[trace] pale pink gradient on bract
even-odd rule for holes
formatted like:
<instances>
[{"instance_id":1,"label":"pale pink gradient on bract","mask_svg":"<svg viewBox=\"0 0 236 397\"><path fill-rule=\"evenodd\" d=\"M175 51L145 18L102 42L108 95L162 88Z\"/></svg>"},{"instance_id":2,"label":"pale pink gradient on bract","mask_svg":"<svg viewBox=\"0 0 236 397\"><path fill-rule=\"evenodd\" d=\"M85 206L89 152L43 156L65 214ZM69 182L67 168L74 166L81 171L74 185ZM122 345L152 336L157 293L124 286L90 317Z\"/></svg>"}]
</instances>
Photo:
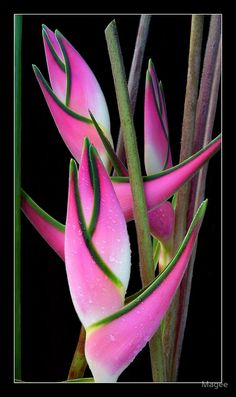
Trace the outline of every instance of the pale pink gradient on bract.
<instances>
[{"instance_id":1,"label":"pale pink gradient on bract","mask_svg":"<svg viewBox=\"0 0 236 397\"><path fill-rule=\"evenodd\" d=\"M78 187L82 204L83 204L83 212L87 226L89 226L91 219L93 211L94 203L94 192L90 175L89 170L88 148L86 147L83 149L82 160L79 167L78 183Z\"/></svg>"},{"instance_id":2,"label":"pale pink gradient on bract","mask_svg":"<svg viewBox=\"0 0 236 397\"><path fill-rule=\"evenodd\" d=\"M75 159L79 162L81 161L83 142L86 135L89 138L90 142L94 144L99 153L104 165L108 167L109 163L109 159L105 148L94 126L84 121L80 120L67 112L65 108L61 106L56 102L51 93L49 87L47 90L37 72L36 76L46 101L53 117L57 127L63 139L69 150Z\"/></svg>"},{"instance_id":3,"label":"pale pink gradient on bract","mask_svg":"<svg viewBox=\"0 0 236 397\"><path fill-rule=\"evenodd\" d=\"M67 55L70 68L70 97L68 106L74 111L89 118L89 110L91 111L95 118L101 126L101 127L112 145L112 139L110 135L110 120L107 105L100 86L91 69L81 56L69 42L60 34L60 40L63 45Z\"/></svg>"},{"instance_id":4,"label":"pale pink gradient on bract","mask_svg":"<svg viewBox=\"0 0 236 397\"><path fill-rule=\"evenodd\" d=\"M144 188L147 206L148 209L153 209L159 206L169 198L187 181L192 177L195 173L218 149L221 144L221 138L218 138L215 142L210 145L207 149L203 151L193 159L182 166L164 175L152 180L144 182ZM112 183L124 214L127 221L133 219L133 204L130 184L125 182L117 182L113 179Z\"/></svg>"},{"instance_id":5,"label":"pale pink gradient on bract","mask_svg":"<svg viewBox=\"0 0 236 397\"><path fill-rule=\"evenodd\" d=\"M85 350L86 358L93 375L96 382L116 382L119 376L124 370L133 360L151 338L158 328L171 303L177 289L182 279L190 257L197 233L196 227L188 242L186 247L171 272L157 288L145 299L130 311L109 323L100 326L91 330L88 334L86 339Z\"/></svg>"},{"instance_id":6,"label":"pale pink gradient on bract","mask_svg":"<svg viewBox=\"0 0 236 397\"><path fill-rule=\"evenodd\" d=\"M47 65L51 86L54 92L59 99L64 103L66 98L66 75L65 70L62 69L52 54L52 53L45 36L47 35L55 51L58 55L63 63L64 65L64 59L60 48L56 38L54 34L50 29L46 28L47 29L43 29L43 40L46 59Z\"/></svg>"},{"instance_id":7,"label":"pale pink gradient on bract","mask_svg":"<svg viewBox=\"0 0 236 397\"><path fill-rule=\"evenodd\" d=\"M151 76L154 89L155 95L156 98L160 109L162 109L161 116L162 114L162 118L167 135L169 135L168 127L167 112L166 105L165 101L164 94L161 89L159 80L158 79L155 70L154 64L152 63L150 63L149 67L149 71ZM158 93L159 91L160 95L159 97ZM157 87L158 85L159 89Z\"/></svg>"},{"instance_id":8,"label":"pale pink gradient on bract","mask_svg":"<svg viewBox=\"0 0 236 397\"><path fill-rule=\"evenodd\" d=\"M145 90L144 120L144 138L145 160L145 168L148 175L156 173L164 169L167 159L169 142L161 122L161 117L159 113L158 114L157 104L155 100L155 95L154 90L152 86L150 73L147 71L146 85Z\"/></svg>"},{"instance_id":9,"label":"pale pink gradient on bract","mask_svg":"<svg viewBox=\"0 0 236 397\"><path fill-rule=\"evenodd\" d=\"M95 262L86 246L78 218L73 179L71 175L70 182L65 238L65 258L66 270L70 292L75 309L81 321L85 327L118 309L123 306L124 300L120 291L98 266Z\"/></svg>"},{"instance_id":10,"label":"pale pink gradient on bract","mask_svg":"<svg viewBox=\"0 0 236 397\"><path fill-rule=\"evenodd\" d=\"M159 86L159 82L155 72L155 68L150 60L146 76L144 111L144 137L145 159L145 168L148 175L156 173L166 168L170 168L172 165L171 152L169 147L168 128L168 124L164 94Z\"/></svg>"},{"instance_id":11,"label":"pale pink gradient on bract","mask_svg":"<svg viewBox=\"0 0 236 397\"><path fill-rule=\"evenodd\" d=\"M150 229L151 233L162 242L166 241L170 239L173 233L175 220L175 215L173 207L171 203L169 202L165 202L164 204L160 205L160 207L148 212L148 216Z\"/></svg>"},{"instance_id":12,"label":"pale pink gradient on bract","mask_svg":"<svg viewBox=\"0 0 236 397\"><path fill-rule=\"evenodd\" d=\"M68 203L65 238L65 259L67 275L72 298L76 311L84 326L86 327L93 322L115 311L124 305L124 300L125 290L129 280L131 263L129 239L125 220L108 175L101 162L92 154L98 170L98 180L100 192L100 205L99 214L93 235L91 237L92 242L97 252L102 259L113 273L123 283L124 287L118 287L104 272L95 261L86 243L79 218L74 185L75 181L71 174L70 178ZM92 190L88 158L88 146L84 149L78 179L78 187L82 209L85 213L85 218L88 229L91 218L93 205L92 204L95 195ZM116 222L111 224L112 219L106 213L116 214Z\"/></svg>"},{"instance_id":13,"label":"pale pink gradient on bract","mask_svg":"<svg viewBox=\"0 0 236 397\"><path fill-rule=\"evenodd\" d=\"M41 216L30 204L25 198L22 198L21 206L22 210L26 216L40 234L61 258L64 262L64 232L57 229L54 225L50 223Z\"/></svg>"},{"instance_id":14,"label":"pale pink gradient on bract","mask_svg":"<svg viewBox=\"0 0 236 397\"><path fill-rule=\"evenodd\" d=\"M100 199L100 207L98 221L92 240L96 248L100 255L106 263L118 277L122 281L125 291L127 288L130 276L131 258L129 238L125 219L118 200L115 193L109 177L100 160L96 157L96 165L98 172L101 198Z\"/></svg>"}]
</instances>

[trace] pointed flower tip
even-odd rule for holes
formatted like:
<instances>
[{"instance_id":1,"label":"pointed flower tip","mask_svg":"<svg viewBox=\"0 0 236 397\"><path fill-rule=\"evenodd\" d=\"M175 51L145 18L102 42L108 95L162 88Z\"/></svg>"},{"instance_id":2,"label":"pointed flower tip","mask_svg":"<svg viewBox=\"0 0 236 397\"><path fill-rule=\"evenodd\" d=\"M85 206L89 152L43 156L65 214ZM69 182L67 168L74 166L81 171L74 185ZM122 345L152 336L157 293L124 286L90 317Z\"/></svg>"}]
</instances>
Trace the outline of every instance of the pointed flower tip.
<instances>
[{"instance_id":1,"label":"pointed flower tip","mask_svg":"<svg viewBox=\"0 0 236 397\"><path fill-rule=\"evenodd\" d=\"M205 199L201 204L198 209L197 214L199 218L204 216L204 214L205 214L208 203L208 199Z\"/></svg>"},{"instance_id":2,"label":"pointed flower tip","mask_svg":"<svg viewBox=\"0 0 236 397\"><path fill-rule=\"evenodd\" d=\"M154 68L154 66L153 62L151 58L149 58L148 65L148 70L152 68Z\"/></svg>"},{"instance_id":3,"label":"pointed flower tip","mask_svg":"<svg viewBox=\"0 0 236 397\"><path fill-rule=\"evenodd\" d=\"M48 28L45 24L42 24L42 35L43 37L48 35L47 34L47 33L49 29Z\"/></svg>"},{"instance_id":4,"label":"pointed flower tip","mask_svg":"<svg viewBox=\"0 0 236 397\"><path fill-rule=\"evenodd\" d=\"M85 135L84 142L84 148L88 148L91 144L89 138L86 136Z\"/></svg>"},{"instance_id":5,"label":"pointed flower tip","mask_svg":"<svg viewBox=\"0 0 236 397\"><path fill-rule=\"evenodd\" d=\"M48 29L48 27L44 24L42 24L42 30L43 30L47 31Z\"/></svg>"},{"instance_id":6,"label":"pointed flower tip","mask_svg":"<svg viewBox=\"0 0 236 397\"><path fill-rule=\"evenodd\" d=\"M71 159L70 162L69 171L70 175L77 175L77 165L75 160L73 159Z\"/></svg>"},{"instance_id":7,"label":"pointed flower tip","mask_svg":"<svg viewBox=\"0 0 236 397\"><path fill-rule=\"evenodd\" d=\"M32 64L32 67L35 74L37 78L41 78L41 73L38 67L34 64Z\"/></svg>"},{"instance_id":8,"label":"pointed flower tip","mask_svg":"<svg viewBox=\"0 0 236 397\"><path fill-rule=\"evenodd\" d=\"M62 33L57 29L55 31L55 35L58 40L63 39L64 39L64 37Z\"/></svg>"},{"instance_id":9,"label":"pointed flower tip","mask_svg":"<svg viewBox=\"0 0 236 397\"><path fill-rule=\"evenodd\" d=\"M96 148L92 143L90 146L90 152L91 158L98 158L98 159L100 158Z\"/></svg>"}]
</instances>

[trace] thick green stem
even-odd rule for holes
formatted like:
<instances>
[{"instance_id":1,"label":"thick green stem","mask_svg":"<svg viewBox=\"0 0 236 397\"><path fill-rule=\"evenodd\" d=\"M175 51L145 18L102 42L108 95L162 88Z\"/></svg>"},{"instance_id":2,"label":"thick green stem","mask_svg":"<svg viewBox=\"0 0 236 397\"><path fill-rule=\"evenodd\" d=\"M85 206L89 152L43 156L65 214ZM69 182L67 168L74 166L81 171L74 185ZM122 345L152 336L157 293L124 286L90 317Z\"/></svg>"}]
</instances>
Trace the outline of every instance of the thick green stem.
<instances>
[{"instance_id":1,"label":"thick green stem","mask_svg":"<svg viewBox=\"0 0 236 397\"><path fill-rule=\"evenodd\" d=\"M84 377L84 373L87 366L87 362L85 356L84 345L85 347L86 332L83 326L81 326L81 329L79 338L77 346L74 355L69 372L68 376L68 380L76 379Z\"/></svg>"},{"instance_id":2,"label":"thick green stem","mask_svg":"<svg viewBox=\"0 0 236 397\"><path fill-rule=\"evenodd\" d=\"M151 18L151 15L141 15L135 46L128 82L128 89L130 100L132 114L134 114L136 103L141 73L143 58L147 40ZM117 156L124 162L125 156L123 137L122 130L120 127L116 152Z\"/></svg>"},{"instance_id":3,"label":"thick green stem","mask_svg":"<svg viewBox=\"0 0 236 397\"><path fill-rule=\"evenodd\" d=\"M21 62L22 40L22 16L16 14L14 21L14 281L14 287L15 291L14 300L15 324L15 379L21 379L21 262L20 258L21 252L21 179Z\"/></svg>"},{"instance_id":4,"label":"thick green stem","mask_svg":"<svg viewBox=\"0 0 236 397\"><path fill-rule=\"evenodd\" d=\"M115 87L121 124L121 128L123 133L124 144L128 168L131 187L133 198L133 205L134 217L136 228L139 252L140 268L140 273L143 286L147 285L154 277L154 270L152 253L152 249L146 203L144 192L142 175L135 131L130 103L123 62L115 20L108 25L105 31ZM155 381L161 381L165 380L165 376L161 336L160 330L154 336L150 343L150 349L152 365L152 370Z\"/></svg>"},{"instance_id":5,"label":"thick green stem","mask_svg":"<svg viewBox=\"0 0 236 397\"><path fill-rule=\"evenodd\" d=\"M203 140L203 146L205 146L211 139L217 104L221 72L221 36L218 35L221 23L220 19L218 19L218 26L215 25L214 16L212 18L205 58L207 56L208 62L204 59L204 66L209 71L208 76L212 76L212 85L207 84L209 92L205 92L204 96L209 98L209 103L207 103L208 113L205 120L205 124L201 124L205 132ZM196 244L190 260L189 266L180 288L179 310L178 317L178 323L175 344L175 348L172 366L172 378L175 379L177 375L185 328L187 318L190 295L192 280L195 257L196 256L197 244ZM199 172L196 184L195 197L191 196L193 203L190 202L189 221L193 216L204 197L207 171L207 165ZM204 108L207 102L202 100L203 96L199 96L199 109ZM210 62L213 57L215 60L215 64ZM196 124L196 134L199 130L199 128ZM203 71L202 76L206 76L206 71ZM201 86L205 83L202 77ZM211 53L216 51L217 56ZM206 90L203 86L201 90Z\"/></svg>"},{"instance_id":6,"label":"thick green stem","mask_svg":"<svg viewBox=\"0 0 236 397\"><path fill-rule=\"evenodd\" d=\"M150 234L146 203L144 192L142 175L135 130L132 114L127 86L124 66L119 41L118 34L115 21L113 20L108 26L105 31L106 38L113 76L117 99L120 118L122 128L130 182L133 198L133 204L134 218L136 227L139 251L140 267L140 272L143 285L147 285L153 278L154 274L152 252L152 246Z\"/></svg>"}]
</instances>

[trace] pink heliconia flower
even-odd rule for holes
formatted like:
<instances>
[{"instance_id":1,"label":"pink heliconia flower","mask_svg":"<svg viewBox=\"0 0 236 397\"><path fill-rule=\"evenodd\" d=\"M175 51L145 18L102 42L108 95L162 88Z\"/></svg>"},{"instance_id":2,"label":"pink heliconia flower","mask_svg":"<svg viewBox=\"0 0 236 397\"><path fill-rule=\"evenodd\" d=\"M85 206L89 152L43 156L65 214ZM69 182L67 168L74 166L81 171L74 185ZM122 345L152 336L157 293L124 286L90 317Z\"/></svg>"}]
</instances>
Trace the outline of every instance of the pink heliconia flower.
<instances>
[{"instance_id":1,"label":"pink heliconia flower","mask_svg":"<svg viewBox=\"0 0 236 397\"><path fill-rule=\"evenodd\" d=\"M80 163L84 138L88 136L90 140L96 147L105 166L109 168L110 165L108 156L103 144L93 124L89 114L89 110L93 113L107 138L113 147L112 138L110 132L110 120L107 105L103 94L99 84L90 68L81 56L62 34L57 31L54 33L43 24L43 39L51 87L44 78L38 68L33 64L33 68L37 79L47 103L58 129L65 143L76 160Z\"/></svg>"},{"instance_id":2,"label":"pink heliconia flower","mask_svg":"<svg viewBox=\"0 0 236 397\"><path fill-rule=\"evenodd\" d=\"M155 70L154 65L150 59L146 76L145 96L144 107L144 162L147 175L151 175L160 172L165 169L172 167L171 150L170 152L168 125L166 105L162 86L159 82ZM173 205L167 201L159 207L153 210L148 212L150 230L153 235L161 241L165 243L173 237L175 219Z\"/></svg>"},{"instance_id":3,"label":"pink heliconia flower","mask_svg":"<svg viewBox=\"0 0 236 397\"><path fill-rule=\"evenodd\" d=\"M94 377L95 382L116 382L119 376L124 370L133 360L151 338L157 330L171 303L177 289L182 279L190 258L206 208L207 203L205 200L200 207L176 255L161 274L135 299L118 311L110 316L101 320L87 328L86 333L85 353L87 361Z\"/></svg>"},{"instance_id":4,"label":"pink heliconia flower","mask_svg":"<svg viewBox=\"0 0 236 397\"><path fill-rule=\"evenodd\" d=\"M168 223L164 222L162 227L161 222L164 216L173 217L173 209L169 202L163 207L162 203L169 198L187 181L219 150L221 143L221 135L213 140L204 148L183 162L172 168L151 176L144 177L144 185L148 209L158 208L159 214L157 217L149 218L150 223L156 235L162 235L162 240L168 239L170 232L168 228ZM64 250L63 225L60 224L47 214L25 193L22 194L22 210L30 221L42 236L57 253L62 257ZM133 203L131 190L128 177L112 177L111 180L120 205L127 222L133 219ZM60 225L58 232L58 225Z\"/></svg>"},{"instance_id":5,"label":"pink heliconia flower","mask_svg":"<svg viewBox=\"0 0 236 397\"><path fill-rule=\"evenodd\" d=\"M112 313L122 307L124 303L125 293L129 282L131 261L130 254L130 246L126 222L108 175L93 146L86 139L78 176L76 162L71 159L67 214L65 234L65 260L67 276L71 295L75 309L81 321L85 327Z\"/></svg>"},{"instance_id":6,"label":"pink heliconia flower","mask_svg":"<svg viewBox=\"0 0 236 397\"><path fill-rule=\"evenodd\" d=\"M150 59L146 76L145 96L144 111L144 156L145 168L148 175L154 174L172 166L172 162L169 141L169 137L166 106L163 89L157 78L154 66Z\"/></svg>"}]
</instances>

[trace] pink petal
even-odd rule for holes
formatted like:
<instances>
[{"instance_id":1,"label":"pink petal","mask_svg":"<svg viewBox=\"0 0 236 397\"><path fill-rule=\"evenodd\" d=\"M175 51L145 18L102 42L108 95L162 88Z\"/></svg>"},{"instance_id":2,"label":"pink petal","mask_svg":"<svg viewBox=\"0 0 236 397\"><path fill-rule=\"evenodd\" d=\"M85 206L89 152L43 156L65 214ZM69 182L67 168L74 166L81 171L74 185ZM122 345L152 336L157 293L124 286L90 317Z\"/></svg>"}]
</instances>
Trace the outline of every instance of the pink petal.
<instances>
[{"instance_id":1,"label":"pink petal","mask_svg":"<svg viewBox=\"0 0 236 397\"><path fill-rule=\"evenodd\" d=\"M92 112L98 122L102 127L108 139L112 142L110 134L110 122L108 110L106 102L100 86L93 73L90 68L81 56L69 42L66 38L61 35L57 30L56 35L60 43L65 59L67 65L67 78L69 86L69 95L67 105L74 111L86 117L89 117L89 110Z\"/></svg>"},{"instance_id":2,"label":"pink petal","mask_svg":"<svg viewBox=\"0 0 236 397\"><path fill-rule=\"evenodd\" d=\"M159 84L160 100L162 111L162 118L165 129L166 132L169 137L168 119L167 116L167 111L165 97L163 87L161 83L161 81Z\"/></svg>"},{"instance_id":3,"label":"pink petal","mask_svg":"<svg viewBox=\"0 0 236 397\"><path fill-rule=\"evenodd\" d=\"M108 156L103 144L91 120L87 119L72 111L68 108L57 98L36 66L34 66L34 71L47 103L58 129L65 143L75 159L80 162L82 154L83 143L85 136L88 136L90 142L94 144L100 155L105 166L109 168L109 164L110 164Z\"/></svg>"},{"instance_id":4,"label":"pink petal","mask_svg":"<svg viewBox=\"0 0 236 397\"><path fill-rule=\"evenodd\" d=\"M172 236L174 229L175 219L175 215L173 207L171 203L167 201L161 205L157 208L148 212L148 216L150 228L151 233L159 240L163 242L164 241L168 241Z\"/></svg>"},{"instance_id":5,"label":"pink petal","mask_svg":"<svg viewBox=\"0 0 236 397\"><path fill-rule=\"evenodd\" d=\"M131 256L129 239L126 222L118 200L115 193L109 177L100 160L96 156L96 163L100 187L100 203L99 216L96 228L92 238L93 243L103 259L122 282L125 290L126 290L129 282L131 261L130 256Z\"/></svg>"},{"instance_id":6,"label":"pink petal","mask_svg":"<svg viewBox=\"0 0 236 397\"><path fill-rule=\"evenodd\" d=\"M124 370L133 360L151 338L158 328L169 307L186 269L200 226L199 220L185 242L176 256L169 265L159 278L162 278L162 282L157 282L158 278L154 280L150 287L141 294L136 302L132 304L132 302L123 309L109 317L92 326L87 331L85 350L86 358L93 375L96 382L115 382L119 376ZM201 221L203 215L201 214ZM203 214L205 209L202 210Z\"/></svg>"},{"instance_id":7,"label":"pink petal","mask_svg":"<svg viewBox=\"0 0 236 397\"><path fill-rule=\"evenodd\" d=\"M23 193L22 196L21 207L23 211L26 216L36 229L39 233L54 250L61 258L64 262L64 225L60 224L51 217L36 204L30 197Z\"/></svg>"},{"instance_id":8,"label":"pink petal","mask_svg":"<svg viewBox=\"0 0 236 397\"><path fill-rule=\"evenodd\" d=\"M219 150L221 143L221 136L219 136L213 140L204 148L179 165L155 175L145 178L144 186L147 205L148 209L153 209L157 207L169 198L186 182L203 166L205 162ZM133 206L131 189L128 178L117 177L113 177L112 180L114 188L127 222L128 221L133 219L133 211L132 206Z\"/></svg>"},{"instance_id":9,"label":"pink petal","mask_svg":"<svg viewBox=\"0 0 236 397\"><path fill-rule=\"evenodd\" d=\"M48 70L51 86L54 92L59 99L64 103L66 98L66 75L63 55L62 55L60 47L56 38L53 32L47 28L43 27L43 40ZM60 57L57 55L60 54ZM61 59L62 56L63 62Z\"/></svg>"},{"instance_id":10,"label":"pink petal","mask_svg":"<svg viewBox=\"0 0 236 397\"><path fill-rule=\"evenodd\" d=\"M78 315L85 327L120 308L124 303L125 287L128 283L130 268L130 250L125 221L107 174L99 160L95 158L88 160L89 156L94 156L93 152L88 150L88 146L85 146L79 173L79 178L77 182L77 172L75 163L71 161L71 168L65 238L65 258L68 281L73 302ZM112 225L117 233L111 231L107 217L109 210L117 212L117 223ZM94 186L99 183L99 188L91 194L90 172L97 172L97 179L93 180ZM91 228L91 217L94 221L94 214L97 214L93 228ZM91 204L94 199L94 207L91 213ZM87 169L87 178L84 177ZM117 242L117 236L121 240ZM107 243L103 242L106 237ZM109 246L115 243L114 247ZM116 235L116 240L112 239ZM119 216L123 219L121 222Z\"/></svg>"},{"instance_id":11,"label":"pink petal","mask_svg":"<svg viewBox=\"0 0 236 397\"><path fill-rule=\"evenodd\" d=\"M145 166L147 174L152 174L163 170L166 166L171 167L171 156L169 146L168 132L165 128L167 121L166 109L164 106L164 99L160 90L154 67L154 66L150 60L146 78L145 96L144 113L144 132Z\"/></svg>"}]
</instances>

